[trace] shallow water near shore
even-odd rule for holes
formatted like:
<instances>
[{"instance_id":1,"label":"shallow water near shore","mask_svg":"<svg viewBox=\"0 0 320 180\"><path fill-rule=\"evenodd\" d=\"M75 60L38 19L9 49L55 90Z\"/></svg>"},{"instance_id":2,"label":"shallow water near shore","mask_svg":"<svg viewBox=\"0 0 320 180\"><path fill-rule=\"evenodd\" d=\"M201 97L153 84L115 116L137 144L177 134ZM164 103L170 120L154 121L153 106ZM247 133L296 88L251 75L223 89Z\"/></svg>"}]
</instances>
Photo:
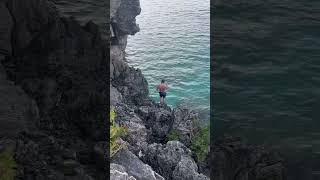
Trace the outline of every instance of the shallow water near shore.
<instances>
[{"instance_id":1,"label":"shallow water near shore","mask_svg":"<svg viewBox=\"0 0 320 180\"><path fill-rule=\"evenodd\" d=\"M142 11L137 20L141 30L135 36L129 36L126 50L128 63L134 67L141 69L149 84L149 89L150 95L155 101L159 102L159 95L155 88L158 83L160 83L161 79L165 79L170 89L168 90L166 101L169 106L174 107L180 104L187 104L190 108L200 112L201 118L205 120L209 119L210 85L210 17L209 0L194 0L190 1L180 0L160 0L140 0Z\"/></svg>"}]
</instances>

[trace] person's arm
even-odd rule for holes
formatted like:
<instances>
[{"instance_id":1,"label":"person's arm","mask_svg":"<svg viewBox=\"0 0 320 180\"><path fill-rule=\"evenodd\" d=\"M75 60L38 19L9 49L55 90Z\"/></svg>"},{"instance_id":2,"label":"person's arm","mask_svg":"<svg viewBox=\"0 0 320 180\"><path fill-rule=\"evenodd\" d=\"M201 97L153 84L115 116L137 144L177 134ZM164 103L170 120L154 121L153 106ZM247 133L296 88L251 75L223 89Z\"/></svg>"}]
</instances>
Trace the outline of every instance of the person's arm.
<instances>
[{"instance_id":1,"label":"person's arm","mask_svg":"<svg viewBox=\"0 0 320 180\"><path fill-rule=\"evenodd\" d=\"M158 91L159 87L159 85L156 86L156 91Z\"/></svg>"}]
</instances>

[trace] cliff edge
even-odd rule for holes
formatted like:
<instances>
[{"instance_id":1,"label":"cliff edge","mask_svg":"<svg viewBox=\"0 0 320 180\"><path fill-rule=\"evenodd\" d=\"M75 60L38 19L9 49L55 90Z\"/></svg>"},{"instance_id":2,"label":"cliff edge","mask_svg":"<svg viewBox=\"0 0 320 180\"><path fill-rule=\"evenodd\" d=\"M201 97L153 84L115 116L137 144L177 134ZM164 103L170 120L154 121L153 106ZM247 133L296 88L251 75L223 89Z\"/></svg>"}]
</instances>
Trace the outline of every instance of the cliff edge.
<instances>
[{"instance_id":1,"label":"cliff edge","mask_svg":"<svg viewBox=\"0 0 320 180\"><path fill-rule=\"evenodd\" d=\"M160 106L148 97L148 84L140 70L129 66L126 62L125 57L125 51L128 35L133 35L139 31L139 27L136 22L136 16L140 14L141 10L138 0L127 1L123 0L111 0L110 18L111 32L112 35L110 53L111 59L111 69L110 80L111 104L115 109L117 113L116 123L126 126L129 131L127 136L123 138L124 144L128 147L121 150L111 159L112 164L110 172L114 179L121 180L126 178L139 179L195 180L202 179L209 179L210 174L214 179L221 180L253 180L257 179L272 180L281 180L285 179L283 160L275 153L269 151L263 147L245 145L237 138L228 137L212 142L214 144L203 162L200 162L195 159L194 154L190 148L194 135L201 129L193 122L199 122L198 114L185 107L178 107L174 109L164 106ZM180 135L176 140L172 141L168 138L168 134L173 131Z\"/></svg>"},{"instance_id":2,"label":"cliff edge","mask_svg":"<svg viewBox=\"0 0 320 180\"><path fill-rule=\"evenodd\" d=\"M110 23L112 30L112 39L103 39L97 25L91 21L82 26L75 18L62 16L55 7L54 1L40 0L5 0L0 2L0 136L0 158L6 157L10 164L0 164L10 170L10 174L16 175L16 179L49 180L102 180L109 179L106 175L110 172L112 180L132 179L159 180L204 180L209 179L209 165L214 167L213 178L224 180L251 180L255 179L280 180L282 171L282 160L264 150L254 147L249 147L231 139L217 141L203 163L198 162L190 148L194 135L200 128L193 123L199 121L197 114L186 107L179 107L172 109L166 106L160 106L148 97L148 84L141 71L129 66L125 60L125 51L128 35L133 35L140 30L134 18L142 11L138 0L110 0ZM109 124L106 110L110 107L108 89L110 89L110 104L115 110L117 115L115 120L117 124L127 127L129 133L121 141L126 146L111 157L105 153L109 144L105 138L105 129ZM172 141L168 136L174 130L180 137ZM111 162L110 169L106 168L110 158Z\"/></svg>"}]
</instances>

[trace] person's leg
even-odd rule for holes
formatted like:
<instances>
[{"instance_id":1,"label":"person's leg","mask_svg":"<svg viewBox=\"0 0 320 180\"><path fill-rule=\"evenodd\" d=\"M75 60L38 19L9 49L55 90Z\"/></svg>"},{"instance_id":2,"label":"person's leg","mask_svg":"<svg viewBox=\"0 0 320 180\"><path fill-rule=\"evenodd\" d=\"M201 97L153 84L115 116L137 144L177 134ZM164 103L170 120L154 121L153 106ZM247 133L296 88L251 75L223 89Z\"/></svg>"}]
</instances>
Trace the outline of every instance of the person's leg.
<instances>
[{"instance_id":1,"label":"person's leg","mask_svg":"<svg viewBox=\"0 0 320 180\"><path fill-rule=\"evenodd\" d=\"M163 94L163 101L161 102L165 103L166 93L165 91Z\"/></svg>"},{"instance_id":2,"label":"person's leg","mask_svg":"<svg viewBox=\"0 0 320 180\"><path fill-rule=\"evenodd\" d=\"M163 97L161 95L160 100L160 104L163 104Z\"/></svg>"}]
</instances>

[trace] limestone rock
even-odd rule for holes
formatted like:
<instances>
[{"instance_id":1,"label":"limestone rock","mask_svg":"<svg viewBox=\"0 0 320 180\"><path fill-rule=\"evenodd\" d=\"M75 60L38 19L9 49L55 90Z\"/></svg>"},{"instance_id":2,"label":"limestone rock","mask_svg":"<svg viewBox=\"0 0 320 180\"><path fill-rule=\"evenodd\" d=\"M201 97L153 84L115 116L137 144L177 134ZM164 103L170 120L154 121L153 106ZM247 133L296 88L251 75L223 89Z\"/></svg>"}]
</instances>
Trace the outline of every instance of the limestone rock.
<instances>
[{"instance_id":1,"label":"limestone rock","mask_svg":"<svg viewBox=\"0 0 320 180\"><path fill-rule=\"evenodd\" d=\"M133 176L129 176L124 167L120 165L112 163L110 165L110 179L113 180L136 180Z\"/></svg>"},{"instance_id":2,"label":"limestone rock","mask_svg":"<svg viewBox=\"0 0 320 180\"><path fill-rule=\"evenodd\" d=\"M191 157L191 151L184 145L178 141L168 141L166 145L158 144L154 143L149 145L143 152L144 156L143 157L143 161L147 163L166 179L176 179L178 180L194 178L197 179L208 179L203 175L198 173L198 167L194 161ZM188 170L189 167L192 170Z\"/></svg>"},{"instance_id":3,"label":"limestone rock","mask_svg":"<svg viewBox=\"0 0 320 180\"><path fill-rule=\"evenodd\" d=\"M121 103L123 99L121 94L114 86L110 85L110 104L111 106L115 106L119 103Z\"/></svg>"},{"instance_id":4,"label":"limestone rock","mask_svg":"<svg viewBox=\"0 0 320 180\"><path fill-rule=\"evenodd\" d=\"M126 149L123 149L116 153L112 159L112 162L123 166L126 170L129 175L132 176L138 180L164 180L164 178L157 173L148 165L144 163L136 156L132 153Z\"/></svg>"},{"instance_id":5,"label":"limestone rock","mask_svg":"<svg viewBox=\"0 0 320 180\"><path fill-rule=\"evenodd\" d=\"M175 180L209 180L209 178L202 174L199 174L198 172L198 168L194 160L189 157L186 156L182 156L180 161L173 172L173 176L172 179Z\"/></svg>"},{"instance_id":6,"label":"limestone rock","mask_svg":"<svg viewBox=\"0 0 320 180\"><path fill-rule=\"evenodd\" d=\"M190 111L188 108L181 106L178 107L173 110L173 112L174 120L172 129L176 131L179 135L179 140L183 143L188 146L192 144L191 143L192 138L197 131L198 133L199 128L197 124L200 121L197 113Z\"/></svg>"},{"instance_id":7,"label":"limestone rock","mask_svg":"<svg viewBox=\"0 0 320 180\"><path fill-rule=\"evenodd\" d=\"M128 34L133 35L140 30L138 24L137 26L136 21L135 17L140 14L141 10L140 5L140 1L138 0L132 0L128 1L122 0L115 2L118 0L112 0L111 3L111 20L117 23L117 25L120 34Z\"/></svg>"},{"instance_id":8,"label":"limestone rock","mask_svg":"<svg viewBox=\"0 0 320 180\"><path fill-rule=\"evenodd\" d=\"M162 143L166 141L166 138L172 126L173 122L173 118L171 110L165 107L153 106L142 106L138 108L138 113L144 121L145 125L146 125L147 129L150 129L150 132L148 136L149 137L148 142L157 142Z\"/></svg>"}]
</instances>

